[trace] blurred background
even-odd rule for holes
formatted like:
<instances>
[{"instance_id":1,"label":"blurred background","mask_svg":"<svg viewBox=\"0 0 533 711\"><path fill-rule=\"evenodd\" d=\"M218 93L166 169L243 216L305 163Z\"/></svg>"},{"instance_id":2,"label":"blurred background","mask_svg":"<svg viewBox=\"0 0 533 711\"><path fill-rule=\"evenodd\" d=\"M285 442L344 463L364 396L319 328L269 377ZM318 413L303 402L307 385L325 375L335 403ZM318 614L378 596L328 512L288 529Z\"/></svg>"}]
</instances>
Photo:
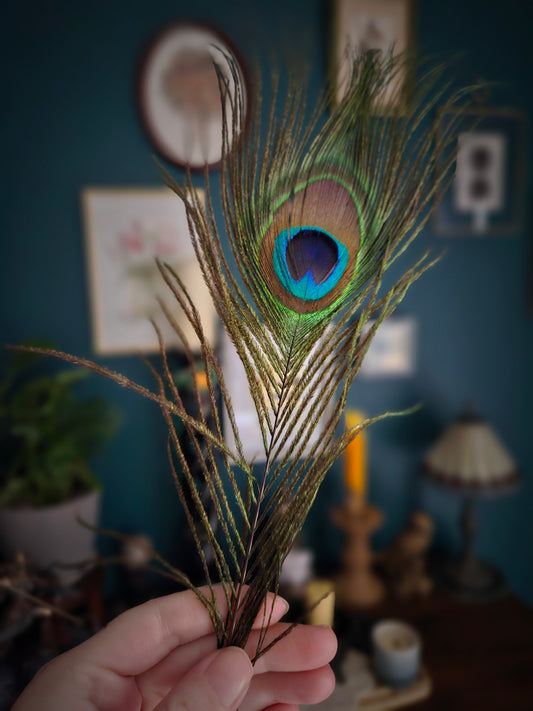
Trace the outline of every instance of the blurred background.
<instances>
[{"instance_id":1,"label":"blurred background","mask_svg":"<svg viewBox=\"0 0 533 711\"><path fill-rule=\"evenodd\" d=\"M193 4L166 0L76 3L64 1L8 2L2 20L2 187L0 215L0 331L3 344L43 339L66 351L95 359L91 337L90 306L80 193L86 187L158 187L162 183L135 103L138 64L151 37L168 24L189 19L209 23L230 38L246 63L254 64L258 47L273 54L293 40L309 70L311 96L323 87L330 63L331 5L323 0L273 0L269 2L196 0ZM525 206L517 232L508 236L442 234L429 222L411 252L412 259L427 248L445 258L410 289L397 314L414 324L414 359L408 374L362 374L352 389L349 404L370 416L422 403L416 414L379 423L368 430L368 499L384 512L384 522L373 538L376 549L384 548L402 529L414 508L425 510L436 523L434 546L452 553L460 546L460 496L420 477L421 458L467 402L473 402L504 442L523 475L521 488L509 496L478 502L479 529L477 551L503 571L516 595L533 604L533 459L531 403L533 399L533 266L531 206L531 141L525 140L518 149L524 159L525 177L516 187ZM425 56L458 57L454 67L456 82L494 81L485 105L520 110L528 117L533 109L532 75L531 4L522 0L420 0L415 4L413 30L415 47ZM96 376L82 386L113 401L122 411L122 427L93 463L103 486L102 526L120 531L147 534L159 552L175 561L185 528L166 458L166 428L157 406ZM340 551L340 532L323 528L331 507L342 497L342 471L337 465L326 479L303 534L319 559L335 560ZM100 362L140 382L150 381L144 365L134 355L97 357ZM178 181L184 175L171 166ZM2 350L0 365L8 358Z\"/></svg>"}]
</instances>

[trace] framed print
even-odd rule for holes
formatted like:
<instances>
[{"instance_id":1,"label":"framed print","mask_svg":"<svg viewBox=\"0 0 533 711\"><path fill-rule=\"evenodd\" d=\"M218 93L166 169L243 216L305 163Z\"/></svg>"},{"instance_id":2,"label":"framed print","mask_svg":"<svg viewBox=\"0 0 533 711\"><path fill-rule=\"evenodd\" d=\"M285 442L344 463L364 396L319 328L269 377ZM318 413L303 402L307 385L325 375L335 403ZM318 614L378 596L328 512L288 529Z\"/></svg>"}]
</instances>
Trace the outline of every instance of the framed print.
<instances>
[{"instance_id":1,"label":"framed print","mask_svg":"<svg viewBox=\"0 0 533 711\"><path fill-rule=\"evenodd\" d=\"M523 227L524 185L525 116L515 109L475 107L462 116L456 111L441 112L438 118L437 130L443 133L452 121L457 125L457 140L441 157L441 161L453 161L453 179L449 188L437 205L433 214L433 227L438 234L452 236L509 236L518 234Z\"/></svg>"},{"instance_id":2,"label":"framed print","mask_svg":"<svg viewBox=\"0 0 533 711\"><path fill-rule=\"evenodd\" d=\"M184 203L168 188L87 188L82 193L93 343L94 352L105 355L139 352L149 353L159 351L158 339L151 320L155 320L169 349L182 350L181 342L164 316L157 298L163 299L185 334L193 350L198 350L199 343L170 289L163 279L156 264L156 256L171 265L193 295L208 339L213 343L215 335L215 311L192 246Z\"/></svg>"},{"instance_id":3,"label":"framed print","mask_svg":"<svg viewBox=\"0 0 533 711\"><path fill-rule=\"evenodd\" d=\"M381 323L375 334L359 370L362 377L408 377L413 375L415 371L416 353L417 327L416 321L412 317L404 316L394 316L388 318ZM370 320L365 327L364 334L370 329L374 322Z\"/></svg>"},{"instance_id":4,"label":"framed print","mask_svg":"<svg viewBox=\"0 0 533 711\"><path fill-rule=\"evenodd\" d=\"M335 73L335 91L338 102L342 97L349 77L350 67L349 57L351 52L376 50L397 55L412 49L413 41L412 33L413 21L413 0L333 0L333 29L332 33L333 45L333 62ZM398 72L384 92L381 104L378 109L382 110L401 101L403 85L406 79L404 72Z\"/></svg>"},{"instance_id":5,"label":"framed print","mask_svg":"<svg viewBox=\"0 0 533 711\"><path fill-rule=\"evenodd\" d=\"M247 388L242 386L246 381L246 371L234 345L227 334L223 331L220 342L221 365L228 395L230 396L233 408L233 415L240 435L242 452L247 459L256 463L264 462L266 458L263 436L252 396ZM332 412L332 402L324 408L316 429L310 434L300 455L304 457L309 455L322 437ZM236 444L227 409L223 408L222 418L225 441L230 451L235 451ZM296 435L287 434L284 444L278 452L278 456L294 455L297 446ZM325 334L317 341L306 362L310 365L316 357L316 353L322 348L330 333L327 329ZM309 413L316 398L311 387L307 406L294 431L309 417ZM264 403L269 401L265 390L263 395ZM312 377L315 381L321 377L316 375Z\"/></svg>"},{"instance_id":6,"label":"framed print","mask_svg":"<svg viewBox=\"0 0 533 711\"><path fill-rule=\"evenodd\" d=\"M243 97L246 106L249 100L249 80L243 62L228 38L205 24L172 24L156 35L149 44L140 64L137 82L137 100L142 123L149 139L159 154L168 161L180 167L187 166L194 170L203 169L206 163L212 167L216 167L222 157L222 106L219 81L226 83L230 98L234 97L236 89L235 72L240 74L240 84L247 96Z\"/></svg>"}]
</instances>

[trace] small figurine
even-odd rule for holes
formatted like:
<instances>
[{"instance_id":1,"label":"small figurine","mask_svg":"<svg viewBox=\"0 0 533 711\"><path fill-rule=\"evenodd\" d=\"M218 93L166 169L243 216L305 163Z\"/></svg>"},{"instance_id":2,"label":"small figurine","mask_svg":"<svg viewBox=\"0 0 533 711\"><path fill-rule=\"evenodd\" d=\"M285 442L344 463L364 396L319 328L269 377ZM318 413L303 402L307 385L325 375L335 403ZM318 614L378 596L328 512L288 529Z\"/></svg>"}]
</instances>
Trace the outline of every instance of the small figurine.
<instances>
[{"instance_id":1,"label":"small figurine","mask_svg":"<svg viewBox=\"0 0 533 711\"><path fill-rule=\"evenodd\" d=\"M433 582L426 572L426 556L432 540L434 528L433 522L427 514L421 511L417 511L410 517L407 527L397 538L383 555L380 561L380 567L389 582L392 591L397 597L405 599L427 596L433 590Z\"/></svg>"}]
</instances>

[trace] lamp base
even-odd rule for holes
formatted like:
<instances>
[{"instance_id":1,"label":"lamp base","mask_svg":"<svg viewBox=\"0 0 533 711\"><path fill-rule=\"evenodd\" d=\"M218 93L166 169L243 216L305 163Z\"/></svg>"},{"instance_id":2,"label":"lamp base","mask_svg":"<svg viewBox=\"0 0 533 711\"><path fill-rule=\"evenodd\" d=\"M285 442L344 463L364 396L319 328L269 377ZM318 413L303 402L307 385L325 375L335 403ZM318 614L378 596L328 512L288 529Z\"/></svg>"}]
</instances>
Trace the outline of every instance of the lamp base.
<instances>
[{"instance_id":1,"label":"lamp base","mask_svg":"<svg viewBox=\"0 0 533 711\"><path fill-rule=\"evenodd\" d=\"M465 555L457 559L442 561L436 568L435 573L441 585L454 595L471 600L483 600L492 599L500 596L506 592L506 586L504 576L490 564L472 555Z\"/></svg>"}]
</instances>

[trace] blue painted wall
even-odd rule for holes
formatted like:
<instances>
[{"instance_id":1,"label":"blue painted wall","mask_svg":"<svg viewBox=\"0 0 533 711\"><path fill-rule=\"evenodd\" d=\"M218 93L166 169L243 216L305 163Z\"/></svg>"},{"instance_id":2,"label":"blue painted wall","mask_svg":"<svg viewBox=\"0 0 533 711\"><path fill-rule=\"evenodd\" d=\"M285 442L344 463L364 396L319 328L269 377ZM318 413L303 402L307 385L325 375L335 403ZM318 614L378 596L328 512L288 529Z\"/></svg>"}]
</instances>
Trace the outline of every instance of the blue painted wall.
<instances>
[{"instance_id":1,"label":"blue painted wall","mask_svg":"<svg viewBox=\"0 0 533 711\"><path fill-rule=\"evenodd\" d=\"M311 69L312 90L318 89L326 72L328 4L317 0L272 0L268 3L161 0L77 3L62 1L9 2L3 16L2 61L2 173L0 249L0 340L9 344L36 337L46 338L67 351L92 357L82 228L79 199L81 188L90 185L142 186L160 184L150 146L138 120L134 99L135 68L147 39L166 23L188 18L208 21L228 34L250 62L257 46L281 45L292 36L303 38ZM527 308L532 263L530 214L518 238L444 239L427 227L414 251L448 248L446 258L411 289L400 310L418 323L417 370L411 378L358 381L351 395L351 404L373 414L423 401L424 407L417 415L376 425L370 432L370 499L386 513L386 524L376 537L376 546L383 546L400 530L413 507L423 505L437 522L437 543L451 550L458 546L458 498L419 480L418 467L421 456L467 399L474 399L515 456L524 473L524 485L516 496L480 503L479 552L503 568L517 594L533 603L533 448L531 444L533 385L533 319ZM522 0L419 0L416 27L417 44L424 53L466 52L457 67L458 79L466 82L482 78L501 82L490 98L492 104L514 106L531 114L533 51L530 39L531 4ZM123 531L147 531L163 554L173 557L180 545L182 525L164 451L166 433L156 406L95 377L91 386L121 406L125 421L118 437L95 462L104 485L103 525ZM334 470L319 497L308 529L312 540L313 521L322 520L340 492L339 471ZM103 362L137 380L147 377L136 358L111 358ZM333 531L325 553L335 555L338 539ZM523 185L529 209L531 183ZM525 146L526 164L531 165L531 148Z\"/></svg>"}]
</instances>

